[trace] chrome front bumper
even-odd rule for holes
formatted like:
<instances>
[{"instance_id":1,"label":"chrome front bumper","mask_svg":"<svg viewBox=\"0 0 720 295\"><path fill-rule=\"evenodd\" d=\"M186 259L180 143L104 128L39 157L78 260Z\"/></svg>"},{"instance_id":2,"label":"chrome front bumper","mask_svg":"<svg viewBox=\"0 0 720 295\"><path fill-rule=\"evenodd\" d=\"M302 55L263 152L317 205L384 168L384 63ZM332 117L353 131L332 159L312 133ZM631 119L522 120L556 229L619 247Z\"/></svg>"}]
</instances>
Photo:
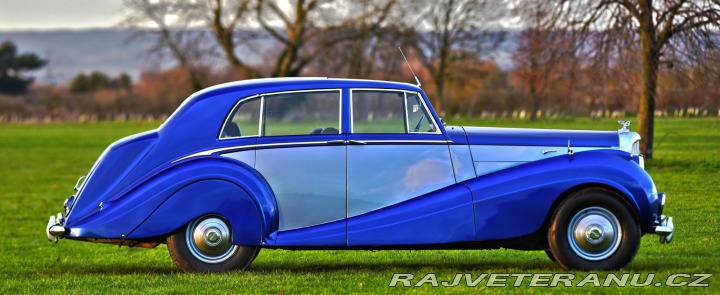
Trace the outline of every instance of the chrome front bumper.
<instances>
[{"instance_id":1,"label":"chrome front bumper","mask_svg":"<svg viewBox=\"0 0 720 295\"><path fill-rule=\"evenodd\" d=\"M671 242L673 238L674 234L674 229L673 218L662 214L666 199L666 193L658 193L658 200L659 204L658 209L658 219L654 222L653 227L655 234L659 235L660 239L659 239L662 244Z\"/></svg>"},{"instance_id":2,"label":"chrome front bumper","mask_svg":"<svg viewBox=\"0 0 720 295\"><path fill-rule=\"evenodd\" d=\"M46 227L46 234L49 241L53 242L53 241L57 242L59 238L61 238L65 236L67 232L66 228L63 225L65 220L61 212L56 215L58 216L50 216L48 223Z\"/></svg>"},{"instance_id":3,"label":"chrome front bumper","mask_svg":"<svg viewBox=\"0 0 720 295\"><path fill-rule=\"evenodd\" d=\"M655 233L660 236L660 243L670 243L672 240L674 235L674 231L673 218L665 215L661 215L659 225L654 227Z\"/></svg>"}]
</instances>

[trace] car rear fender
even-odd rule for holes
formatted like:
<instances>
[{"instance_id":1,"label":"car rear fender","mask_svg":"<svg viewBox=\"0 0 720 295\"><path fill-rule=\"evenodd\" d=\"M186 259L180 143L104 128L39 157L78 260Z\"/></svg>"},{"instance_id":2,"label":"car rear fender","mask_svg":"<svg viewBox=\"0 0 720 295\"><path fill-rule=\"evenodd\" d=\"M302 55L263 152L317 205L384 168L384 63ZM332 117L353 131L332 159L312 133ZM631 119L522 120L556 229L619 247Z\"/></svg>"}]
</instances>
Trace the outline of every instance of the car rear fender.
<instances>
[{"instance_id":1,"label":"car rear fender","mask_svg":"<svg viewBox=\"0 0 720 295\"><path fill-rule=\"evenodd\" d=\"M136 228L129 234L127 238L138 239L163 236L171 234L194 219L209 214L220 215L229 222L233 230L233 243L241 245L256 245L275 240L278 226L277 205L273 194L269 186L262 176L250 166L238 161L222 157L210 156L186 160L178 163L179 167L172 168L184 170L182 174L186 175L191 174L196 176L184 186L170 195Z\"/></svg>"}]
</instances>

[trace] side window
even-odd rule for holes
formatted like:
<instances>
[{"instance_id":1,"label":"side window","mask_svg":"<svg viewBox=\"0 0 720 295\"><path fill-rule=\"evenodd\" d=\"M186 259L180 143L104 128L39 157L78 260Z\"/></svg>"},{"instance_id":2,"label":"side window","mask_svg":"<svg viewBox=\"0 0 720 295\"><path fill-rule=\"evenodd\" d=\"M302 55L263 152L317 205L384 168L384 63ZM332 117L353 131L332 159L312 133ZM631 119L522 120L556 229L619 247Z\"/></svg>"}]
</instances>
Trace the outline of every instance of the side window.
<instances>
[{"instance_id":1,"label":"side window","mask_svg":"<svg viewBox=\"0 0 720 295\"><path fill-rule=\"evenodd\" d=\"M428 110L425 106L420 96L416 93L407 93L406 111L407 113L409 133L425 133L429 132L433 133L437 131L437 128L433 122L434 121Z\"/></svg>"},{"instance_id":2,"label":"side window","mask_svg":"<svg viewBox=\"0 0 720 295\"><path fill-rule=\"evenodd\" d=\"M404 92L398 91L364 90L352 90L352 115L353 133L406 133L404 111Z\"/></svg>"},{"instance_id":3,"label":"side window","mask_svg":"<svg viewBox=\"0 0 720 295\"><path fill-rule=\"evenodd\" d=\"M228 138L232 138L244 136L257 136L259 131L260 112L261 98L254 98L243 101L235 107L222 130L220 137L221 139Z\"/></svg>"},{"instance_id":4,"label":"side window","mask_svg":"<svg viewBox=\"0 0 720 295\"><path fill-rule=\"evenodd\" d=\"M337 91L326 91L304 92L285 93L266 95L264 98L264 136L290 135L325 134L340 134L340 104L341 94L339 90Z\"/></svg>"}]
</instances>

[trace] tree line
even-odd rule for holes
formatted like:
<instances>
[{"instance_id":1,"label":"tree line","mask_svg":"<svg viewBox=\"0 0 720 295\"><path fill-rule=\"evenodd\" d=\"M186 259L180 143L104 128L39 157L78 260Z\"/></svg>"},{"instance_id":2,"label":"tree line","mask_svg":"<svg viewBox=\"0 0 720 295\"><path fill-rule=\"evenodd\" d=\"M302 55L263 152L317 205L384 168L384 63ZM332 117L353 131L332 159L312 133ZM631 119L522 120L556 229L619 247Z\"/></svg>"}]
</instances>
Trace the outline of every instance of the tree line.
<instances>
[{"instance_id":1,"label":"tree line","mask_svg":"<svg viewBox=\"0 0 720 295\"><path fill-rule=\"evenodd\" d=\"M720 5L715 0L433 0L189 0L124 0L124 26L136 30L138 35L151 36L156 42L150 54L170 56L178 66L171 69L146 71L131 88L103 87L99 90L65 92L53 89L55 101L46 105L75 106L70 112L130 113L160 115L169 113L190 93L211 85L232 80L268 77L318 76L413 81L397 47L403 48L437 110L445 116L518 116L533 119L554 114L638 114L643 154L651 158L655 115L693 109L695 113L716 113L719 107L720 79L718 64ZM493 61L511 59L513 66L503 68Z\"/></svg>"}]
</instances>

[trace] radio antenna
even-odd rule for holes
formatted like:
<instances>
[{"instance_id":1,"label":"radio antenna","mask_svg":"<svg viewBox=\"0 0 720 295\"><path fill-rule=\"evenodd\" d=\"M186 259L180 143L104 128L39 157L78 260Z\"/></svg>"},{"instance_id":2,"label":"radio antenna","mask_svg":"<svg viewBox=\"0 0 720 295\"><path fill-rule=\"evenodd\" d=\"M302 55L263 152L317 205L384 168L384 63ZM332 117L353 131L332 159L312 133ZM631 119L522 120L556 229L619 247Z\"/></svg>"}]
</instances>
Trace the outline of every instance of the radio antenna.
<instances>
[{"instance_id":1,"label":"radio antenna","mask_svg":"<svg viewBox=\"0 0 720 295\"><path fill-rule=\"evenodd\" d=\"M421 85L421 84L418 78L415 74L413 70L403 52L401 48L402 47L398 47L399 50L407 65L414 77L417 83L417 87L420 87Z\"/></svg>"}]
</instances>

